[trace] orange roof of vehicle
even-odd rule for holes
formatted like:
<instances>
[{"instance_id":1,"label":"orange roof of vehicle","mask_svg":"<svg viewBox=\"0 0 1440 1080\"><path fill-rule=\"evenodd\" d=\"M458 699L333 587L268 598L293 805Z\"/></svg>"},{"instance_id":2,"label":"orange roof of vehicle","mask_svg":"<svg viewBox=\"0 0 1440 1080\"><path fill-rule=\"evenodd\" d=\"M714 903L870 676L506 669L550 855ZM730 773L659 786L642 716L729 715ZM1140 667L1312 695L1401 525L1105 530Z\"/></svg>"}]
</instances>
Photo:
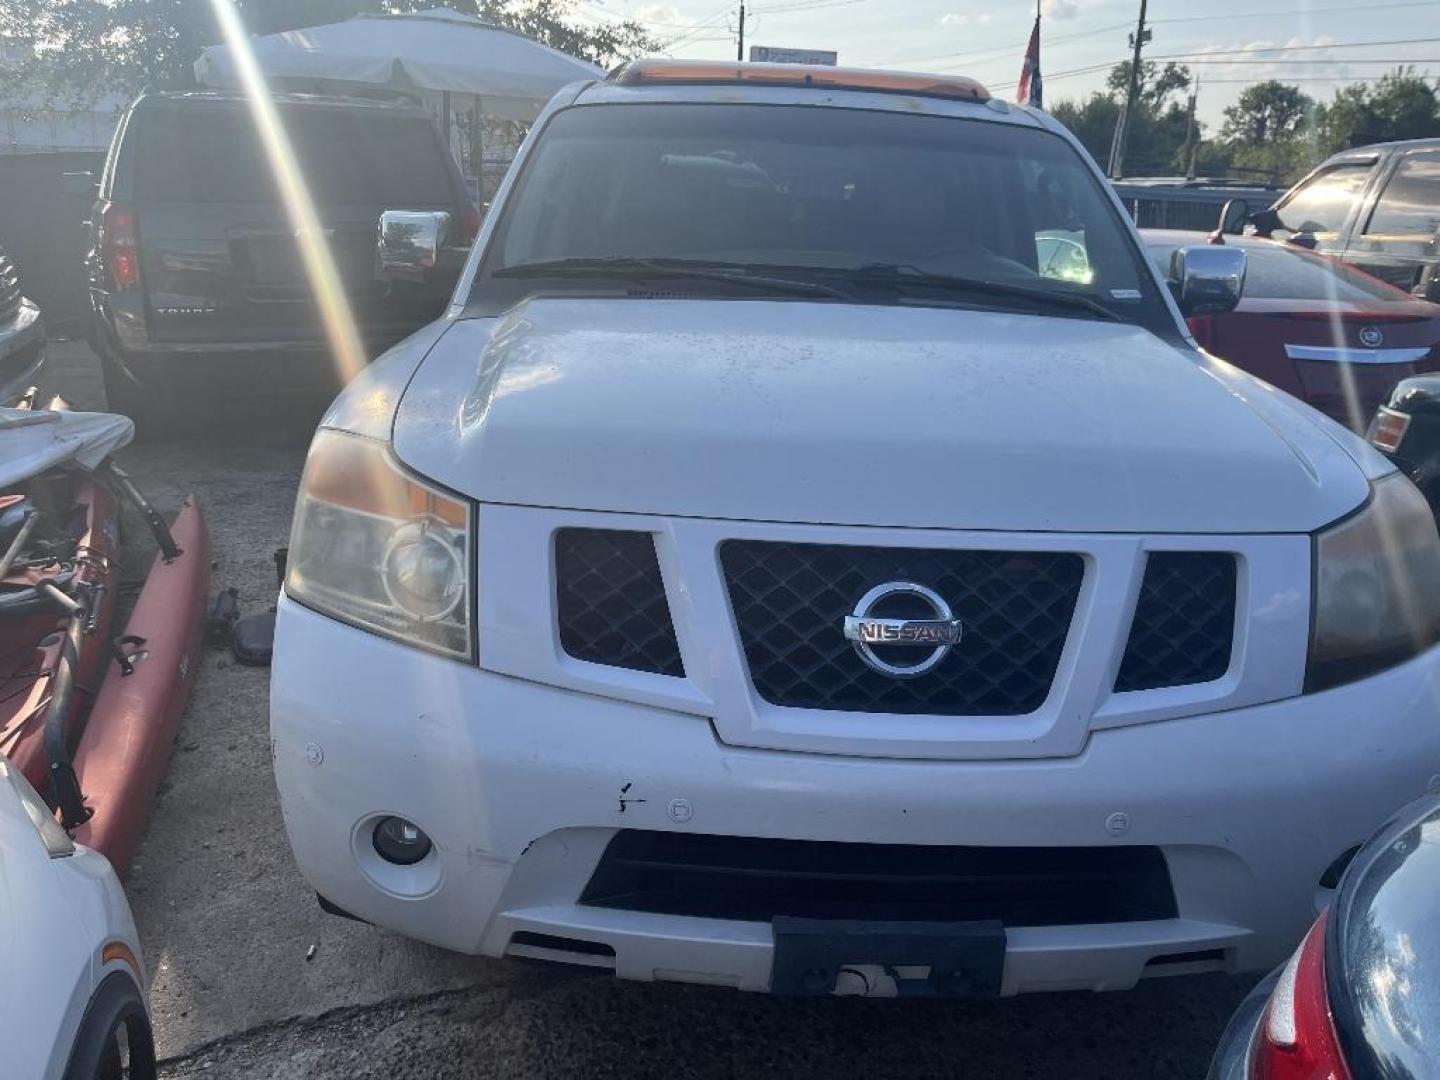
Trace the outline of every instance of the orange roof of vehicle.
<instances>
[{"instance_id":1,"label":"orange roof of vehicle","mask_svg":"<svg viewBox=\"0 0 1440 1080\"><path fill-rule=\"evenodd\" d=\"M992 97L981 83L965 77L815 65L726 61L708 61L644 59L627 63L610 76L618 85L689 84L711 85L741 83L773 86L866 91L936 97L983 103Z\"/></svg>"}]
</instances>

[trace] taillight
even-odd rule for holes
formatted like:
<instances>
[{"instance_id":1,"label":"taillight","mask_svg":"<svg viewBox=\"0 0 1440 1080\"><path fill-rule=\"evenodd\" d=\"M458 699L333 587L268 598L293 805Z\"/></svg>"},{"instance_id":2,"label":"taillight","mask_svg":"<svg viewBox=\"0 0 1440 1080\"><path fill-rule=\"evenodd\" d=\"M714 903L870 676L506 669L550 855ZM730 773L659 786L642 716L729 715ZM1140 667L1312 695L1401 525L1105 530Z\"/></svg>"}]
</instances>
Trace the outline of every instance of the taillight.
<instances>
[{"instance_id":1,"label":"taillight","mask_svg":"<svg viewBox=\"0 0 1440 1080\"><path fill-rule=\"evenodd\" d=\"M1327 915L1322 915L1312 927L1300 947L1287 964L1265 1010L1250 1062L1250 1080L1349 1080L1350 1074L1343 1057L1331 1015L1325 986L1324 945Z\"/></svg>"},{"instance_id":2,"label":"taillight","mask_svg":"<svg viewBox=\"0 0 1440 1080\"><path fill-rule=\"evenodd\" d=\"M101 243L101 254L113 288L118 291L125 291L137 287L140 282L135 214L129 207L112 203L105 209L102 220Z\"/></svg>"},{"instance_id":3,"label":"taillight","mask_svg":"<svg viewBox=\"0 0 1440 1080\"><path fill-rule=\"evenodd\" d=\"M467 203L461 217L462 236L467 240L473 240L478 233L481 223L481 215L475 206Z\"/></svg>"},{"instance_id":4,"label":"taillight","mask_svg":"<svg viewBox=\"0 0 1440 1080\"><path fill-rule=\"evenodd\" d=\"M1189 318L1187 322L1193 336L1200 347L1208 351L1213 347L1214 337L1214 325L1213 318L1208 315L1196 315Z\"/></svg>"},{"instance_id":5,"label":"taillight","mask_svg":"<svg viewBox=\"0 0 1440 1080\"><path fill-rule=\"evenodd\" d=\"M1395 454L1404 439L1412 418L1407 414L1397 412L1382 405L1378 409L1367 431L1367 438L1375 446L1386 453Z\"/></svg>"}]
</instances>

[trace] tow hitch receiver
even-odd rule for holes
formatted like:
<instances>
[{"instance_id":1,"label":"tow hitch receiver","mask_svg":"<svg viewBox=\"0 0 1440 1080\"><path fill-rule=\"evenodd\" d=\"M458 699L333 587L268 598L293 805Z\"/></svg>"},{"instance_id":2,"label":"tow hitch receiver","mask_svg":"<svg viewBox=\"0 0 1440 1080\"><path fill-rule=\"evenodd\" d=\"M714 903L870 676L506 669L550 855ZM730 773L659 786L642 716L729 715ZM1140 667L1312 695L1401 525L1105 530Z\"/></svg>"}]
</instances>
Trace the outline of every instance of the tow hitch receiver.
<instances>
[{"instance_id":1,"label":"tow hitch receiver","mask_svg":"<svg viewBox=\"0 0 1440 1080\"><path fill-rule=\"evenodd\" d=\"M841 972L851 971L868 987L864 969L879 967L894 981L896 996L974 998L999 996L1006 948L1006 932L999 921L913 922L814 919L778 916L772 920L774 943L770 991L781 996L817 996L835 993Z\"/></svg>"}]
</instances>

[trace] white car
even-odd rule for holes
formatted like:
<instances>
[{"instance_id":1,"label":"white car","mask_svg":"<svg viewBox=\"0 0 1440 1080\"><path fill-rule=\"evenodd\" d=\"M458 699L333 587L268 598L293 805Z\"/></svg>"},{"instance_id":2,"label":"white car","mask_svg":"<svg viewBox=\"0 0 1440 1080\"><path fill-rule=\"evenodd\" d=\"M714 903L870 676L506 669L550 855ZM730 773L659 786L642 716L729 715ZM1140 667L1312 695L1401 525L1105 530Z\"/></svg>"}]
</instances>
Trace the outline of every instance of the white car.
<instances>
[{"instance_id":1,"label":"white car","mask_svg":"<svg viewBox=\"0 0 1440 1080\"><path fill-rule=\"evenodd\" d=\"M0 1074L18 1080L154 1080L156 1067L139 941L121 886L108 861L98 853L73 843L20 771L0 756L0 956Z\"/></svg>"},{"instance_id":2,"label":"white car","mask_svg":"<svg viewBox=\"0 0 1440 1080\"><path fill-rule=\"evenodd\" d=\"M588 963L627 978L705 983L781 993L990 995L1063 988L1124 988L1147 976L1268 968L1294 947L1357 843L1440 774L1440 538L1423 498L1365 443L1305 406L1198 350L1181 315L1234 306L1244 253L1217 246L1178 254L1172 296L1089 156L1046 114L1002 103L970 81L785 66L644 62L561 93L535 125L492 209L447 316L395 348L343 392L315 437L301 486L275 645L271 709L274 766L294 856L327 907L457 951ZM426 266L446 222L405 213L382 223L384 260ZM1084 244L1085 274L1046 274L1037 250L1059 233Z\"/></svg>"}]
</instances>

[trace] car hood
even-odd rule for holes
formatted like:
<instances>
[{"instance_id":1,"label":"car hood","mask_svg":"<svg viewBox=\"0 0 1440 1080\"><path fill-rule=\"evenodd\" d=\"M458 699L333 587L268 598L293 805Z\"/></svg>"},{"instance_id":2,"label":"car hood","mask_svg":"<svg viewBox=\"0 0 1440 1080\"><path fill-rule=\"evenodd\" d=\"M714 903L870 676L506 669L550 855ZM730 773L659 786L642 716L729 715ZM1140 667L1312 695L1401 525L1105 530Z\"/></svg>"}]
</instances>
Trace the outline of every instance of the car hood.
<instances>
[{"instance_id":1,"label":"car hood","mask_svg":"<svg viewBox=\"0 0 1440 1080\"><path fill-rule=\"evenodd\" d=\"M538 298L498 318L457 320L428 353L398 405L393 436L398 457L418 472L482 502L664 515L813 523L964 529L1156 532L1293 532L1314 530L1350 512L1368 496L1366 473L1317 414L1231 367L1127 324L966 310L772 301Z\"/></svg>"}]
</instances>

